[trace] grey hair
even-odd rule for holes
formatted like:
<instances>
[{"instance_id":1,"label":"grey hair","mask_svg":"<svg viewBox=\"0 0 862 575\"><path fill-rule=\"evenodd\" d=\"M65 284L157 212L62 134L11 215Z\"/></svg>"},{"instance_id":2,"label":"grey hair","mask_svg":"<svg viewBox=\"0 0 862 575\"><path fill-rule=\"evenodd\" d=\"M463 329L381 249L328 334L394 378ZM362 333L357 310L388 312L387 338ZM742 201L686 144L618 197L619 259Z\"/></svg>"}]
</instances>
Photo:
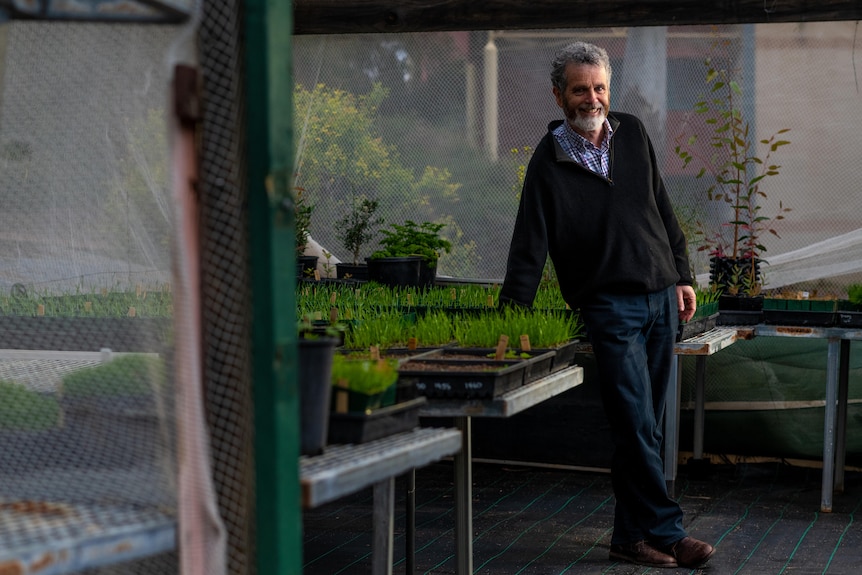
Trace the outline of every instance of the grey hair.
<instances>
[{"instance_id":1,"label":"grey hair","mask_svg":"<svg viewBox=\"0 0 862 575\"><path fill-rule=\"evenodd\" d=\"M568 45L557 52L552 63L551 80L554 87L564 92L566 85L566 68L569 63L594 65L604 68L610 83L612 70L607 50L590 43L579 41Z\"/></svg>"}]
</instances>

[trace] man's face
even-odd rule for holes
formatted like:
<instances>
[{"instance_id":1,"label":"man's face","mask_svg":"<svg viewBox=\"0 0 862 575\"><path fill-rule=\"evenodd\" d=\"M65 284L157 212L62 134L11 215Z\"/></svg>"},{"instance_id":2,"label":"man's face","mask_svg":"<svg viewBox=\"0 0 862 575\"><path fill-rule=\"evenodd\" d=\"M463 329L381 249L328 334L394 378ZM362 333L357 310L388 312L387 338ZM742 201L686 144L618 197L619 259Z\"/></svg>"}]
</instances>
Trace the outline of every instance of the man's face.
<instances>
[{"instance_id":1,"label":"man's face","mask_svg":"<svg viewBox=\"0 0 862 575\"><path fill-rule=\"evenodd\" d=\"M566 68L566 86L564 91L560 91L557 87L552 88L557 104L563 111L569 123L575 131L586 137L591 132L600 131L609 109L609 83L606 71L600 66L595 66L584 64L569 63Z\"/></svg>"}]
</instances>

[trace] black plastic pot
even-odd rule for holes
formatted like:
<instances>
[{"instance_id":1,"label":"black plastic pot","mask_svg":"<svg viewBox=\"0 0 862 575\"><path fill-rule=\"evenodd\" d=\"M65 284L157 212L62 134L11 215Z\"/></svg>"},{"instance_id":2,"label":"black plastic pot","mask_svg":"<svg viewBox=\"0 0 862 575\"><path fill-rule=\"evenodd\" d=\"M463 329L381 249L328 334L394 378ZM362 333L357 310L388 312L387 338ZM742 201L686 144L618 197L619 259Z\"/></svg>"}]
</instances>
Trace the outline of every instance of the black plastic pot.
<instances>
[{"instance_id":1,"label":"black plastic pot","mask_svg":"<svg viewBox=\"0 0 862 575\"><path fill-rule=\"evenodd\" d=\"M418 256L408 256L404 257L388 257L372 259L368 258L368 280L394 287L403 287L420 286L420 269L423 259Z\"/></svg>"},{"instance_id":2,"label":"black plastic pot","mask_svg":"<svg viewBox=\"0 0 862 575\"><path fill-rule=\"evenodd\" d=\"M436 263L432 266L423 259L420 263L419 280L419 287L431 287L435 285L437 268Z\"/></svg>"},{"instance_id":3,"label":"black plastic pot","mask_svg":"<svg viewBox=\"0 0 862 575\"><path fill-rule=\"evenodd\" d=\"M331 395L331 383L332 365L335 348L338 344L338 338L318 337L311 339L300 338L298 342L298 375L299 385L301 440L300 455L317 455L323 452L327 440Z\"/></svg>"},{"instance_id":4,"label":"black plastic pot","mask_svg":"<svg viewBox=\"0 0 862 575\"><path fill-rule=\"evenodd\" d=\"M737 270L742 276L750 274L750 268L752 263L750 258L740 258L736 259L723 257L716 257L714 256L710 258L710 285L717 285L725 293L729 292L729 287L732 287L732 277ZM761 273L760 268L761 260L755 258L755 280L761 281Z\"/></svg>"},{"instance_id":5,"label":"black plastic pot","mask_svg":"<svg viewBox=\"0 0 862 575\"><path fill-rule=\"evenodd\" d=\"M317 268L318 256L311 256L303 255L301 256L297 256L297 278L301 279L306 278L314 278L314 272Z\"/></svg>"},{"instance_id":6,"label":"black plastic pot","mask_svg":"<svg viewBox=\"0 0 862 575\"><path fill-rule=\"evenodd\" d=\"M336 266L337 279L351 279L357 281L368 281L368 264L337 263Z\"/></svg>"}]
</instances>

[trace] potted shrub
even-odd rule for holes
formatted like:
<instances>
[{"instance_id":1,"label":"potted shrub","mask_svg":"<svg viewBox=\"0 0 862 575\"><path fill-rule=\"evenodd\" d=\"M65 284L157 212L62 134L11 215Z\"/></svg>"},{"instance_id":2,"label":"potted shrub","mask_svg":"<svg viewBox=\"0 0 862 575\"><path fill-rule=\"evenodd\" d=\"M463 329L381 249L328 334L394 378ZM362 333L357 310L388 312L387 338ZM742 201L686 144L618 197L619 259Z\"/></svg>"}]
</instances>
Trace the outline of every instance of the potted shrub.
<instances>
[{"instance_id":1,"label":"potted shrub","mask_svg":"<svg viewBox=\"0 0 862 575\"><path fill-rule=\"evenodd\" d=\"M383 218L373 218L378 206L378 201L365 198L360 199L354 198L350 212L337 222L336 234L342 245L352 255L352 263L343 262L336 264L337 278L344 279L368 280L367 264L360 261L362 248L375 237L378 228L383 222Z\"/></svg>"},{"instance_id":2,"label":"potted shrub","mask_svg":"<svg viewBox=\"0 0 862 575\"><path fill-rule=\"evenodd\" d=\"M700 101L695 106L695 113L702 116L711 133L706 149L699 147L697 135L679 136L686 141L676 146L675 152L683 161L684 168L694 161L701 168L695 178L707 177L711 180L706 192L708 200L726 205L731 216L716 229L710 229L701 222L697 222L698 234L702 240L698 251L708 251L710 258L710 283L723 292L719 302L722 310L730 304L724 300L730 297L758 297L763 284L760 265L765 262L762 257L766 249L762 242L762 236L767 233L778 236L774 226L790 209L780 203L776 214L769 216L761 214L761 203L767 196L763 189L764 179L779 175L780 165L772 163L772 153L791 142L780 137L790 129L780 129L768 138L760 139L759 143L766 147L766 154L762 157L757 153L755 137L737 102L741 95L741 88L726 70L717 69L707 60L706 82L714 97Z\"/></svg>"},{"instance_id":3,"label":"potted shrub","mask_svg":"<svg viewBox=\"0 0 862 575\"><path fill-rule=\"evenodd\" d=\"M452 244L438 234L445 224L426 222L419 224L408 219L403 225L390 224L390 229L380 230L384 237L379 243L382 247L373 253L369 260L369 279L388 285L405 286L420 286L425 287L434 285L438 260L442 252L450 253Z\"/></svg>"},{"instance_id":4,"label":"potted shrub","mask_svg":"<svg viewBox=\"0 0 862 575\"><path fill-rule=\"evenodd\" d=\"M305 251L308 243L311 220L311 216L314 210L314 205L310 203L306 195L306 189L299 187L294 187L294 212L295 234L295 242L297 269L297 278L301 279L313 275L317 265L318 256L306 256Z\"/></svg>"}]
</instances>

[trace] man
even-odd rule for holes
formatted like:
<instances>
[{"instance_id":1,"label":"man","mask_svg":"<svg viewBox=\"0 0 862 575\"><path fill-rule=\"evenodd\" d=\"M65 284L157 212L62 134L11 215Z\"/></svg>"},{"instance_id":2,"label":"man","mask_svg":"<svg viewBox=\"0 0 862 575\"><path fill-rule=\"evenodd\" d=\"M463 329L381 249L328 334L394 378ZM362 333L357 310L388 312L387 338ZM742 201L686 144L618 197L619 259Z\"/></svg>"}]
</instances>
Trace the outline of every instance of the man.
<instances>
[{"instance_id":1,"label":"man","mask_svg":"<svg viewBox=\"0 0 862 575\"><path fill-rule=\"evenodd\" d=\"M551 73L554 97L566 120L552 122L529 162L509 254L506 276L500 297L502 304L532 305L548 253L553 261L564 300L574 309L579 307L598 367L602 398L615 446L612 467L612 480L616 501L610 558L653 567L699 567L714 554L713 546L688 536L682 525L683 510L668 494L661 457L662 421L678 322L692 318L696 307L684 236L675 216L660 175L652 145L640 120L626 113L609 113L611 66L605 49L578 41L557 53Z\"/></svg>"}]
</instances>

